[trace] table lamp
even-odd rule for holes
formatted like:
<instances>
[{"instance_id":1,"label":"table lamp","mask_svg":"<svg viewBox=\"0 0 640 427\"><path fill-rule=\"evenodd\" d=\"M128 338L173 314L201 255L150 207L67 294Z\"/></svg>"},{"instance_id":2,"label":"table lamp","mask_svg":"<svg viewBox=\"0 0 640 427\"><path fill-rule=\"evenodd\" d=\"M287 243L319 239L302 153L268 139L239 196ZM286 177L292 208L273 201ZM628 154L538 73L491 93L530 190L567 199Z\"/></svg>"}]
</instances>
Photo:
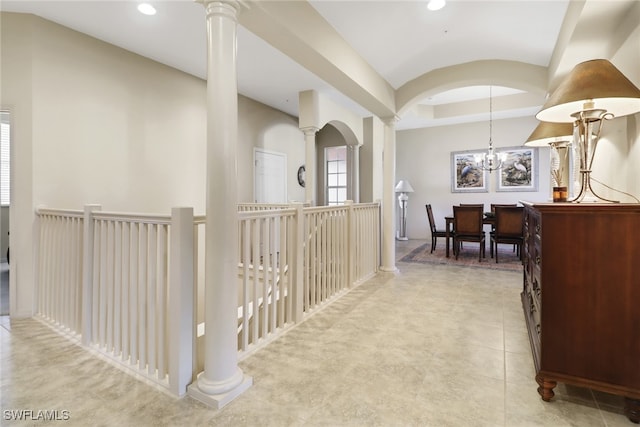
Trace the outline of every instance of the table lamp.
<instances>
[{"instance_id":1,"label":"table lamp","mask_svg":"<svg viewBox=\"0 0 640 427\"><path fill-rule=\"evenodd\" d=\"M537 119L544 122L567 123L575 123L578 135L574 143L578 145L581 179L580 192L572 202L602 201L616 202L597 195L591 187L591 170L596 148L604 121L640 112L640 90L609 61L605 59L597 59L579 63L561 83L536 115Z\"/></svg>"},{"instance_id":2,"label":"table lamp","mask_svg":"<svg viewBox=\"0 0 640 427\"><path fill-rule=\"evenodd\" d=\"M574 138L574 129L572 123L562 123L540 122L524 144L525 146L538 147L551 147L551 153L550 172L553 184L553 201L567 201L568 195L567 185L564 181L568 179L567 172L569 171L568 154L569 147L571 146Z\"/></svg>"}]
</instances>

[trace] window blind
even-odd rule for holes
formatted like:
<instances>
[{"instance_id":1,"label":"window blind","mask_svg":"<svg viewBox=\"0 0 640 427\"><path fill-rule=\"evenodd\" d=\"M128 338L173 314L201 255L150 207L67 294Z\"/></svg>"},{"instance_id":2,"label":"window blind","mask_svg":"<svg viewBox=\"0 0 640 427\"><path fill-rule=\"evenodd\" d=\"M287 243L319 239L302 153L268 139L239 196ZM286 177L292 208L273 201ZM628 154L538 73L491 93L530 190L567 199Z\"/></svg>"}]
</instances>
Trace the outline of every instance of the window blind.
<instances>
[{"instance_id":1,"label":"window blind","mask_svg":"<svg viewBox=\"0 0 640 427\"><path fill-rule=\"evenodd\" d=\"M10 201L10 124L3 122L0 125L0 205L9 205Z\"/></svg>"}]
</instances>

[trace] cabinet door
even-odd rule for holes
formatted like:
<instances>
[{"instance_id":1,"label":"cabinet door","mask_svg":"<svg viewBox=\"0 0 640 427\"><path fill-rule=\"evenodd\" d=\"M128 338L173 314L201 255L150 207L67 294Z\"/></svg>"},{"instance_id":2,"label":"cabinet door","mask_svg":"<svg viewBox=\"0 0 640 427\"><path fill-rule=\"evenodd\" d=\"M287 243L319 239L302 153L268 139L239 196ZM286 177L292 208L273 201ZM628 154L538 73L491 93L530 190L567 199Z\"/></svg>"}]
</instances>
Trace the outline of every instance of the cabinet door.
<instances>
[{"instance_id":1,"label":"cabinet door","mask_svg":"<svg viewBox=\"0 0 640 427\"><path fill-rule=\"evenodd\" d=\"M604 387L614 385L623 389L640 390L640 312L637 305L640 298L637 257L640 252L640 241L637 237L640 226L640 207L578 205L569 207L541 207L540 291L541 295L541 367L545 371L592 381Z\"/></svg>"}]
</instances>

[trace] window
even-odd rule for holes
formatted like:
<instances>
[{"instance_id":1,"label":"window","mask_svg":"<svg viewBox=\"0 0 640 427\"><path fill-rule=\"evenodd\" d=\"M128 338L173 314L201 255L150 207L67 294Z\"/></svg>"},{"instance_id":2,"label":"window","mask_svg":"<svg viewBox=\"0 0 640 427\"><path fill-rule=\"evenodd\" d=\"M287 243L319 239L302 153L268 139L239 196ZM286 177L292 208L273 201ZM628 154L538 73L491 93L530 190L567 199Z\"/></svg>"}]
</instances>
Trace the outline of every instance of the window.
<instances>
[{"instance_id":1,"label":"window","mask_svg":"<svg viewBox=\"0 0 640 427\"><path fill-rule=\"evenodd\" d=\"M8 206L10 202L10 135L9 112L0 112L0 205Z\"/></svg>"},{"instance_id":2,"label":"window","mask_svg":"<svg viewBox=\"0 0 640 427\"><path fill-rule=\"evenodd\" d=\"M328 205L334 205L343 204L347 198L347 146L340 146L338 147L329 147L325 149L326 172L327 192L326 200Z\"/></svg>"}]
</instances>

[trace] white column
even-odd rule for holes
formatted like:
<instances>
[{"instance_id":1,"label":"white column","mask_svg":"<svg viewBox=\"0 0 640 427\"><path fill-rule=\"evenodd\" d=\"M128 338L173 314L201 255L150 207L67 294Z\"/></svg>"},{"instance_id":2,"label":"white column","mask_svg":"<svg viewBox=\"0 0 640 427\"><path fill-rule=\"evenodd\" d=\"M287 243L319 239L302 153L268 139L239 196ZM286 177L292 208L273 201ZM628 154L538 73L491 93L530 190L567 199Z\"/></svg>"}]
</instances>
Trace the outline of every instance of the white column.
<instances>
[{"instance_id":1,"label":"white column","mask_svg":"<svg viewBox=\"0 0 640 427\"><path fill-rule=\"evenodd\" d=\"M310 203L311 206L315 206L317 201L316 196L316 186L317 188L316 179L317 174L316 167L316 133L320 130L316 127L308 127L301 129L304 133L305 137L305 196L306 202Z\"/></svg>"},{"instance_id":2,"label":"white column","mask_svg":"<svg viewBox=\"0 0 640 427\"><path fill-rule=\"evenodd\" d=\"M205 290L204 294L205 328L204 370L188 391L191 396L215 408L221 408L250 387L252 382L251 377L246 377L238 366L237 339L237 252L238 240L237 198L237 125L238 121L237 98L236 45L237 18L240 2L201 0L206 10L208 50L207 97L207 170L205 256Z\"/></svg>"},{"instance_id":3,"label":"white column","mask_svg":"<svg viewBox=\"0 0 640 427\"><path fill-rule=\"evenodd\" d=\"M395 240L394 236L395 226L395 171L396 155L395 124L397 121L397 117L383 118L385 126L384 131L383 164L383 188L382 211L382 260L381 271L396 271L395 260Z\"/></svg>"}]
</instances>

